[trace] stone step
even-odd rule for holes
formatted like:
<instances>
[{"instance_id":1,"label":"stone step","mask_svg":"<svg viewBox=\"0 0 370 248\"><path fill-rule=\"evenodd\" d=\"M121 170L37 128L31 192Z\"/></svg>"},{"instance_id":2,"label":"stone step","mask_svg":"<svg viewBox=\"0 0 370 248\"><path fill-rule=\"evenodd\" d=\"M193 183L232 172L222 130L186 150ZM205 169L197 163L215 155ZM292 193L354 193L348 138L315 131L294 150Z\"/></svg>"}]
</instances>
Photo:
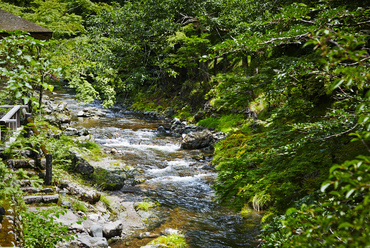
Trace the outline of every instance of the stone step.
<instances>
[{"instance_id":1,"label":"stone step","mask_svg":"<svg viewBox=\"0 0 370 248\"><path fill-rule=\"evenodd\" d=\"M52 195L38 195L24 196L23 198L26 204L35 204L44 203L48 204L53 203L57 203L59 200L59 194L56 194Z\"/></svg>"},{"instance_id":2,"label":"stone step","mask_svg":"<svg viewBox=\"0 0 370 248\"><path fill-rule=\"evenodd\" d=\"M8 166L8 168L15 169L23 168L28 169L35 169L39 167L45 169L46 163L46 159L39 159L40 163L41 164L37 165L35 159L25 158L23 159L9 159L6 161Z\"/></svg>"},{"instance_id":3,"label":"stone step","mask_svg":"<svg viewBox=\"0 0 370 248\"><path fill-rule=\"evenodd\" d=\"M33 194L40 193L44 193L49 194L54 192L54 189L50 187L41 188L41 189L28 186L24 187L21 187L21 190L26 193Z\"/></svg>"}]
</instances>

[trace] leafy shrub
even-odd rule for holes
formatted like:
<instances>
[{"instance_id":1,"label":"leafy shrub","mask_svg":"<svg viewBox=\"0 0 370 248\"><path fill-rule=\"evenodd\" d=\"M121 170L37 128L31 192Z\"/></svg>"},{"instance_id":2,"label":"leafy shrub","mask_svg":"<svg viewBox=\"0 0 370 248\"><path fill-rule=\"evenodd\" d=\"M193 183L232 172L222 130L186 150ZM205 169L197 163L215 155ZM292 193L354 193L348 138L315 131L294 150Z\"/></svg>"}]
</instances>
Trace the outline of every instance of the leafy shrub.
<instances>
[{"instance_id":1,"label":"leafy shrub","mask_svg":"<svg viewBox=\"0 0 370 248\"><path fill-rule=\"evenodd\" d=\"M370 244L370 222L369 218L370 210L370 187L368 183L370 180L370 157L360 156L357 159L345 162L339 165L331 166L329 179L322 184L321 191L326 193L316 193L296 203L297 207L288 209L285 215L277 217L269 224L264 228L262 236L264 240L262 247L368 247Z\"/></svg>"},{"instance_id":2,"label":"leafy shrub","mask_svg":"<svg viewBox=\"0 0 370 248\"><path fill-rule=\"evenodd\" d=\"M45 210L38 210L34 212L25 210L21 212L22 217L24 240L24 247L33 248L54 248L56 244L64 240L68 241L69 240L74 239L74 237L68 234L68 226L61 223L57 222L55 218L59 218L59 216L65 214L65 210L57 208Z\"/></svg>"},{"instance_id":3,"label":"leafy shrub","mask_svg":"<svg viewBox=\"0 0 370 248\"><path fill-rule=\"evenodd\" d=\"M231 114L227 115L224 115L220 117L214 118L207 118L198 122L198 125L208 128L213 128L217 130L217 131L224 132L226 133L236 129L239 126L245 123L246 119L243 114Z\"/></svg>"}]
</instances>

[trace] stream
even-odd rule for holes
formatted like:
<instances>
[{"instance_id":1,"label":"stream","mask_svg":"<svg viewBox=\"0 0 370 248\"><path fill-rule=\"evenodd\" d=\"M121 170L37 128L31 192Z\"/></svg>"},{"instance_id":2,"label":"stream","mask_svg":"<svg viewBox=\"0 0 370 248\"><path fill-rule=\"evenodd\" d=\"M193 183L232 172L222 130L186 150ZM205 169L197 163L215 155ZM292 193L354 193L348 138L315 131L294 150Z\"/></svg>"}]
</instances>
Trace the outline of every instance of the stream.
<instances>
[{"instance_id":1,"label":"stream","mask_svg":"<svg viewBox=\"0 0 370 248\"><path fill-rule=\"evenodd\" d=\"M140 195L121 192L117 192L138 201L148 198L158 203L157 213L161 221L153 223L149 223L148 228L139 231L157 233L167 228L179 229L185 234L189 247L196 248L258 247L257 239L261 214L253 211L246 217L242 217L234 212L217 204L214 200L215 192L211 187L216 177L217 173L211 166L212 153L199 150L186 150L180 149L180 143L181 137L175 137L170 134L160 135L156 132L159 126L167 127L171 125L164 120L125 110L119 107L114 107L105 111L108 116L97 119L80 118L74 117L72 127L85 127L93 134L97 143L101 145L103 149L115 149L115 158L119 158L127 165L137 168L140 172L135 178L145 181L137 186L142 190ZM87 105L79 105L74 99L73 93L69 88L58 92L52 97L57 101L67 102L68 108L75 114ZM135 248L143 246L153 239L143 239L133 238L111 245L112 248L125 247ZM96 103L87 106L102 107Z\"/></svg>"}]
</instances>

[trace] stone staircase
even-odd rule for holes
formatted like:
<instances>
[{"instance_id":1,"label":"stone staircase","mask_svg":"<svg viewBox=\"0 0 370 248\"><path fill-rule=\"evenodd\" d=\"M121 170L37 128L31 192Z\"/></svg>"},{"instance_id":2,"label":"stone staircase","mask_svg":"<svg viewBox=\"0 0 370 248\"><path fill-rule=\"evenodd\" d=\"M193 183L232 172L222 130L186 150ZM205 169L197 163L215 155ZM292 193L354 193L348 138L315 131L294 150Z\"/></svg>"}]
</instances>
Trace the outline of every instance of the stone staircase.
<instances>
[{"instance_id":1,"label":"stone staircase","mask_svg":"<svg viewBox=\"0 0 370 248\"><path fill-rule=\"evenodd\" d=\"M45 162L46 161L42 160L38 163L41 165L36 166L37 162L32 159L8 159L7 162L8 167L12 169L16 173L22 170L22 173L25 174L27 179L17 180L24 194L23 198L26 204L30 204L34 205L41 204L44 206L47 204L58 203L59 195L56 191L54 186L46 186L42 184L45 178Z\"/></svg>"},{"instance_id":2,"label":"stone staircase","mask_svg":"<svg viewBox=\"0 0 370 248\"><path fill-rule=\"evenodd\" d=\"M23 198L25 203L30 206L43 206L43 207L58 203L60 194L56 193L56 188L52 186L47 186L43 185L45 174L43 167L44 161L41 161L41 168L37 167L34 159L8 159L6 162L8 167L13 170L14 174L22 174L24 178L22 179L18 179L16 182L20 187L23 192ZM0 247L16 247L17 243L17 227L19 224L18 217L13 209L11 202L3 204L0 208Z\"/></svg>"}]
</instances>

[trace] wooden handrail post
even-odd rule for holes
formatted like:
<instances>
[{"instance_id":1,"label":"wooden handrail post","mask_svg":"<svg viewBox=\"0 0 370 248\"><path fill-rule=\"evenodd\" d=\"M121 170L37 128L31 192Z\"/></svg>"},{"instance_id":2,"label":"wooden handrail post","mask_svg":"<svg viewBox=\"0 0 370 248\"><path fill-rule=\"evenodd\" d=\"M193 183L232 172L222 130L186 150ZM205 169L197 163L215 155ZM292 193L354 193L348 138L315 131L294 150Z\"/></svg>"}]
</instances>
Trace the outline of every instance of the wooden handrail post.
<instances>
[{"instance_id":1,"label":"wooden handrail post","mask_svg":"<svg viewBox=\"0 0 370 248\"><path fill-rule=\"evenodd\" d=\"M45 184L47 185L51 185L52 179L52 154L48 153L45 155L46 159L46 169Z\"/></svg>"}]
</instances>

